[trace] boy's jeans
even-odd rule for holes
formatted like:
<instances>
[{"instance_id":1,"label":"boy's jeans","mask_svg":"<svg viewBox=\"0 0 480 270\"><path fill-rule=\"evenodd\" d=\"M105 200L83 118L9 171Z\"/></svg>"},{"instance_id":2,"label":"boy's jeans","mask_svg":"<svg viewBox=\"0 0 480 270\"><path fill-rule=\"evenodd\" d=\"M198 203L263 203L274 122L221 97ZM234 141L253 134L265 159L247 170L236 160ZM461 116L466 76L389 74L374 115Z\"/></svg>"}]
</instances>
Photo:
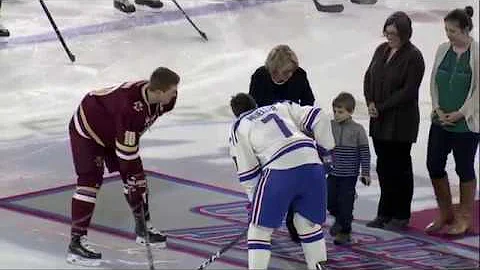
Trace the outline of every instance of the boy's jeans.
<instances>
[{"instance_id":1,"label":"boy's jeans","mask_svg":"<svg viewBox=\"0 0 480 270\"><path fill-rule=\"evenodd\" d=\"M327 208L331 215L335 216L335 223L341 227L340 233L351 233L352 229L351 225L353 220L353 209L355 198L355 188L358 176L344 177L329 175L327 181L328 197Z\"/></svg>"}]
</instances>

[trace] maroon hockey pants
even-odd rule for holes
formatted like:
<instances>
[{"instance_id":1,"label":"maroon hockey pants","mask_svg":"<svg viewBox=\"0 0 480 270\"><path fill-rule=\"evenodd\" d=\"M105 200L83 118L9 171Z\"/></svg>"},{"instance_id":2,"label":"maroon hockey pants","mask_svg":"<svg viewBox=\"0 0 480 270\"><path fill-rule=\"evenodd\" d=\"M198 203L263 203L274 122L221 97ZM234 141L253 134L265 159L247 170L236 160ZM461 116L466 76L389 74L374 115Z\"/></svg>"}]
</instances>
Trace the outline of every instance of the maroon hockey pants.
<instances>
[{"instance_id":1,"label":"maroon hockey pants","mask_svg":"<svg viewBox=\"0 0 480 270\"><path fill-rule=\"evenodd\" d=\"M77 176L77 186L72 198L71 212L72 222L71 231L72 235L86 235L93 213L95 206L97 194L101 187L103 181L104 167L105 163L110 172L118 171L118 161L113 149L108 149L97 144L94 140L82 137L76 130L72 119L69 126L69 133L74 166ZM139 212L138 206L142 198L137 196L127 196L127 190L124 189L125 198L134 212ZM145 204L145 216L148 221L150 219L148 209L148 198ZM122 178L126 187L126 179ZM134 216L139 216L139 213L134 213Z\"/></svg>"}]
</instances>

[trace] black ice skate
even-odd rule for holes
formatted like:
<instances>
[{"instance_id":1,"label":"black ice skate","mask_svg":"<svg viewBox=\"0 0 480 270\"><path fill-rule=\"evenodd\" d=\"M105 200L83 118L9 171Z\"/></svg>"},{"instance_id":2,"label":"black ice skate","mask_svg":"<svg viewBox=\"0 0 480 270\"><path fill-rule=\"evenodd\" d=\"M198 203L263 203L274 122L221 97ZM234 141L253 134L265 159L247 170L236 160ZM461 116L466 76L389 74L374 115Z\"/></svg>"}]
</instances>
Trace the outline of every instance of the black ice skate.
<instances>
[{"instance_id":1,"label":"black ice skate","mask_svg":"<svg viewBox=\"0 0 480 270\"><path fill-rule=\"evenodd\" d=\"M113 2L115 8L125 13L132 13L136 11L136 9L134 5L127 0L114 0Z\"/></svg>"},{"instance_id":2,"label":"black ice skate","mask_svg":"<svg viewBox=\"0 0 480 270\"><path fill-rule=\"evenodd\" d=\"M147 228L149 239L150 244L152 247L161 248L165 248L166 244L167 236L163 234L158 230L152 226L148 221L147 224ZM136 239L136 243L140 245L145 246L146 244L144 224L140 221L136 221L136 226L135 231L137 235Z\"/></svg>"},{"instance_id":3,"label":"black ice skate","mask_svg":"<svg viewBox=\"0 0 480 270\"><path fill-rule=\"evenodd\" d=\"M315 265L316 269L317 270L328 270L326 262L319 262Z\"/></svg>"},{"instance_id":4,"label":"black ice skate","mask_svg":"<svg viewBox=\"0 0 480 270\"><path fill-rule=\"evenodd\" d=\"M86 242L87 240L85 235L83 236L72 236L72 238L68 248L67 261L68 263L80 265L85 266L99 266L101 263L101 257L102 257L101 253L97 252L90 247Z\"/></svg>"},{"instance_id":5,"label":"black ice skate","mask_svg":"<svg viewBox=\"0 0 480 270\"><path fill-rule=\"evenodd\" d=\"M135 4L139 5L143 5L147 6L151 8L158 9L163 7L164 5L162 1L158 0L135 0Z\"/></svg>"},{"instance_id":6,"label":"black ice skate","mask_svg":"<svg viewBox=\"0 0 480 270\"><path fill-rule=\"evenodd\" d=\"M10 33L8 29L2 26L2 24L0 24L0 37L9 37L10 35Z\"/></svg>"}]
</instances>

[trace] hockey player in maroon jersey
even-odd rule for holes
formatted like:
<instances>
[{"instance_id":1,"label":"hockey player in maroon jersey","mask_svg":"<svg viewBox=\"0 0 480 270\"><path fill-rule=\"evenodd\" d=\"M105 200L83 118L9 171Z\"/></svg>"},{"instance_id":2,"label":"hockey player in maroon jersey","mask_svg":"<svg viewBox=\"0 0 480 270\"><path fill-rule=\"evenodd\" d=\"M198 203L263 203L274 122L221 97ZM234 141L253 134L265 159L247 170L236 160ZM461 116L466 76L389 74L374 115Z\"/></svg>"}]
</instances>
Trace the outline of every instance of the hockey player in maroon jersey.
<instances>
[{"instance_id":1,"label":"hockey player in maroon jersey","mask_svg":"<svg viewBox=\"0 0 480 270\"><path fill-rule=\"evenodd\" d=\"M123 83L117 86L90 92L84 97L69 123L69 133L74 165L77 176L77 186L72 199L72 211L71 240L68 250L67 262L85 265L97 265L102 254L95 251L85 243L88 229L95 205L97 195L102 183L105 164L109 172L119 171L124 185L124 193L135 219L136 243L145 244L146 228L147 228L150 243L161 247L166 245L166 236L162 234L150 224L150 215L148 209L148 188L139 152L139 137L151 126L158 117L174 108L177 95L177 88L180 78L175 72L163 67L158 67L152 74L149 81L145 80Z\"/></svg>"}]
</instances>

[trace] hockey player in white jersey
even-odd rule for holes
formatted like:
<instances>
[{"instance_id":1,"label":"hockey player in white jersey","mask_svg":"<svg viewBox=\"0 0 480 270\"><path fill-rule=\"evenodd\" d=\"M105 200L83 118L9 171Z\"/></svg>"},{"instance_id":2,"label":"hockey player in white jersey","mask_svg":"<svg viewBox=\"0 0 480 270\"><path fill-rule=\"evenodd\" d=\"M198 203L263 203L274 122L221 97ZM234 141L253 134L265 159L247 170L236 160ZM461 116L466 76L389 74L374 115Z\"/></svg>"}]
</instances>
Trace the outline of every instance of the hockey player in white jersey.
<instances>
[{"instance_id":1,"label":"hockey player in white jersey","mask_svg":"<svg viewBox=\"0 0 480 270\"><path fill-rule=\"evenodd\" d=\"M245 187L248 198L252 205L251 218L248 231L248 261L249 269L267 269L271 254L271 237L273 230L279 227L291 203L294 210L294 224L299 234L308 269L324 269L327 258L325 241L322 226L326 218L326 203L327 199L325 173L317 151L320 146L323 154L334 148L334 140L331 129L330 119L318 108L310 106L301 106L288 101L258 108L253 98L246 93L240 93L232 97L230 104L232 111L237 118L232 126L229 140L231 153L236 166L240 183Z\"/></svg>"}]
</instances>

